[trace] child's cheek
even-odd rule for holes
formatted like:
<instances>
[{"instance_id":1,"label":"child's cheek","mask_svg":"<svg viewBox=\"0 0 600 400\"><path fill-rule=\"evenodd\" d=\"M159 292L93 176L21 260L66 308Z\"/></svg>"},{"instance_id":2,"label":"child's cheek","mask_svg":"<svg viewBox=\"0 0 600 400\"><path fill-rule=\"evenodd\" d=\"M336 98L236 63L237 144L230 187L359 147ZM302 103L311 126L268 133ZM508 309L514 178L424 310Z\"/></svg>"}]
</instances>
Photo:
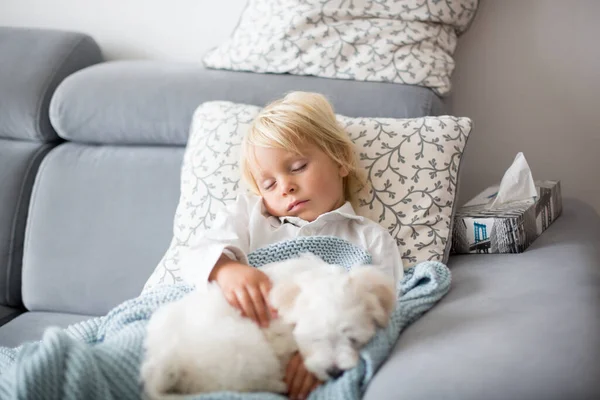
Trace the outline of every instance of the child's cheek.
<instances>
[{"instance_id":1,"label":"child's cheek","mask_svg":"<svg viewBox=\"0 0 600 400\"><path fill-rule=\"evenodd\" d=\"M276 204L271 197L273 196L271 195L266 195L268 196L263 196L263 203L268 213L275 216L281 216L281 212L278 212L277 207L274 205Z\"/></svg>"}]
</instances>

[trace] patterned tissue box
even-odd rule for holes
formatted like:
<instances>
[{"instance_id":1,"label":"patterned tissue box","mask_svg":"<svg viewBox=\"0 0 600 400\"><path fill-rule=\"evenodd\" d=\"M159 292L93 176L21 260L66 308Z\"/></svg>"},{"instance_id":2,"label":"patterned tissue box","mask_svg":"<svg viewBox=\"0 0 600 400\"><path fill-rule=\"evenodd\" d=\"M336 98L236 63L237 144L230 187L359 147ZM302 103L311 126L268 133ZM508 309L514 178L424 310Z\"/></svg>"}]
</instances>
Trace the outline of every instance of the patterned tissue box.
<instances>
[{"instance_id":1,"label":"patterned tissue box","mask_svg":"<svg viewBox=\"0 0 600 400\"><path fill-rule=\"evenodd\" d=\"M536 181L535 184L538 194L535 200L513 202L490 209L488 205L492 202L499 186L490 187L468 202L457 211L454 221L451 252L455 254L474 253L521 253L559 217L562 211L562 206L560 181Z\"/></svg>"}]
</instances>

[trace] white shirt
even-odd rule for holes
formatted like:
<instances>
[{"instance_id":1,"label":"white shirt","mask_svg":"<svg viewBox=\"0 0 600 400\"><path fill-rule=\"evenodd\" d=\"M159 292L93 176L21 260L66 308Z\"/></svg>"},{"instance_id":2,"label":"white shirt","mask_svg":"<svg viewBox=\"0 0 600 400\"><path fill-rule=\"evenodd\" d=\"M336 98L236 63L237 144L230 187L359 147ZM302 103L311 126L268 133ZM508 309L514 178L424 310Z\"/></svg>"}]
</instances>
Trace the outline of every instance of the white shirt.
<instances>
[{"instance_id":1,"label":"white shirt","mask_svg":"<svg viewBox=\"0 0 600 400\"><path fill-rule=\"evenodd\" d=\"M198 233L195 241L182 256L181 261L182 278L188 283L197 284L206 282L214 266L223 253L234 260L247 264L247 255L257 249L273 243L298 237L319 235L336 236L362 248L371 255L374 267L395 278L397 283L403 276L403 266L400 252L395 241L386 229L373 221L355 214L349 201L336 210L321 215L311 223L296 217L274 217L267 212L261 197L249 194L238 195L236 202L217 215L212 228Z\"/></svg>"}]
</instances>

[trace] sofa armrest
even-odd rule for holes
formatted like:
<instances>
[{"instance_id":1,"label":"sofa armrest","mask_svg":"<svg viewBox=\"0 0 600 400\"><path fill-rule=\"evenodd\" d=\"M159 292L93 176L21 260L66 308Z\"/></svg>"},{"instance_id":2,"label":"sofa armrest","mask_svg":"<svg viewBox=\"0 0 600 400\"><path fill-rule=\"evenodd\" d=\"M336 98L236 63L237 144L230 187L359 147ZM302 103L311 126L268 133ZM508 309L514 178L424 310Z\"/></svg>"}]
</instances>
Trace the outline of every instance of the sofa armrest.
<instances>
[{"instance_id":1,"label":"sofa armrest","mask_svg":"<svg viewBox=\"0 0 600 400\"><path fill-rule=\"evenodd\" d=\"M2 64L0 71L0 110L0 138L5 138L43 142L55 141L59 138L50 123L49 114L49 104L56 87L69 75L78 70L103 61L99 46L90 36L78 33L44 29L36 29L9 27L0 27L0 57Z\"/></svg>"},{"instance_id":2,"label":"sofa armrest","mask_svg":"<svg viewBox=\"0 0 600 400\"><path fill-rule=\"evenodd\" d=\"M99 47L91 37L83 34L53 30L0 27L0 305L22 308L21 289L21 276L24 238L30 198L39 165L44 157L58 142L59 138L50 123L49 114L50 99L59 83L69 74L102 60Z\"/></svg>"}]
</instances>

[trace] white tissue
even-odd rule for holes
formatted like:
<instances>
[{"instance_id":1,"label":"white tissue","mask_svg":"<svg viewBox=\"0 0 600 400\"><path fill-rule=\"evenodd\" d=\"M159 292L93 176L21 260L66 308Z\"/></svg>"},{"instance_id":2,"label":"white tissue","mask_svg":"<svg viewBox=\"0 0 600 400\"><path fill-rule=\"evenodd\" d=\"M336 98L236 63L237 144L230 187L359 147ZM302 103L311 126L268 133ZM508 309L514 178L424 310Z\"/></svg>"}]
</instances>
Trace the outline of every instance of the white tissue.
<instances>
[{"instance_id":1,"label":"white tissue","mask_svg":"<svg viewBox=\"0 0 600 400\"><path fill-rule=\"evenodd\" d=\"M530 168L522 152L518 152L512 164L507 170L504 175L499 186L498 193L489 208L493 208L516 201L533 200L537 197L537 192Z\"/></svg>"}]
</instances>

